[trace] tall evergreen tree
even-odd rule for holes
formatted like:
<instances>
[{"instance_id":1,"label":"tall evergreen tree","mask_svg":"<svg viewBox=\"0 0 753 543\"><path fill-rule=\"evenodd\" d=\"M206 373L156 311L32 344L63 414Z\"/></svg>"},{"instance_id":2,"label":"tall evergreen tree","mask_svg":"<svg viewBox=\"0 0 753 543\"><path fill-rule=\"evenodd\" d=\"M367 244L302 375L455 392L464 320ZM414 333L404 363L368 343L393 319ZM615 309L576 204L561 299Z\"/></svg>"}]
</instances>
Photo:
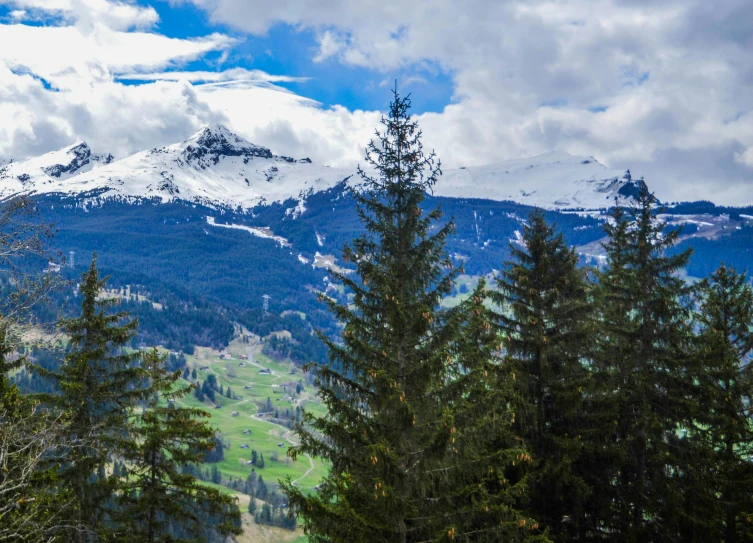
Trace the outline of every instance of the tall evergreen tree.
<instances>
[{"instance_id":1,"label":"tall evergreen tree","mask_svg":"<svg viewBox=\"0 0 753 543\"><path fill-rule=\"evenodd\" d=\"M607 267L600 275L596 298L600 312L592 379L585 412L593 415L586 442L594 465L591 484L595 496L590 517L594 520L593 534L622 541L677 541L681 524L694 521L685 515L684 495L692 490L683 486L681 475L687 471L689 458L680 435L694 417L694 369L689 357L692 332L688 299L691 288L676 274L689 260L690 251L669 253L678 240L679 230L667 230L656 218L656 200L641 180L635 204L625 210L617 208L605 228L610 240L606 243Z\"/></svg>"},{"instance_id":2,"label":"tall evergreen tree","mask_svg":"<svg viewBox=\"0 0 753 543\"><path fill-rule=\"evenodd\" d=\"M516 382L523 401L515 423L528 443L536 462L535 472L531 477L529 513L550 529L552 535L568 540L580 529L584 511L584 501L588 490L579 472L580 450L579 429L582 419L582 390L588 378L585 359L589 327L589 306L584 272L577 267L578 257L567 245L563 237L547 224L543 211L537 210L531 213L523 229L522 244L511 244L512 261L508 262L498 281L499 290L490 294L501 310L497 315L505 335L504 345L509 363L518 377Z\"/></svg>"},{"instance_id":3,"label":"tall evergreen tree","mask_svg":"<svg viewBox=\"0 0 753 543\"><path fill-rule=\"evenodd\" d=\"M144 394L142 386L144 374L138 362L138 353L129 353L125 348L137 332L137 320L127 320L128 315L122 312L110 313L109 309L118 302L114 299L99 297L107 281L99 278L95 255L90 267L83 275L80 288L82 298L81 313L79 317L63 319L60 329L70 337L70 350L58 371L49 371L37 366L35 371L53 380L59 387L61 394L44 396L45 403L68 416L67 434L70 445L66 453L66 462L58 474L62 491L72 498L71 516L76 519L77 527L67 538L79 543L101 540L111 530L109 522L114 493L118 485L118 478L108 472L106 466L111 457L121 453L129 440L129 421L130 411Z\"/></svg>"},{"instance_id":4,"label":"tall evergreen tree","mask_svg":"<svg viewBox=\"0 0 753 543\"><path fill-rule=\"evenodd\" d=\"M436 209L425 215L420 206L441 172L433 154L423 155L420 130L408 114L410 100L395 93L387 118L381 120L386 130L368 145L366 160L376 171L375 177L359 169L362 180L361 190L352 192L367 233L344 250L344 260L355 262L358 279L342 274L333 275L354 294L352 309L328 298L329 308L343 324L342 345L322 336L330 352L330 364L314 365L321 396L329 412L321 418L306 412L305 425L298 425L302 445L291 448L290 455L309 454L327 459L332 467L317 495L306 495L288 481L283 488L313 541L358 543L391 541L399 543L436 540L490 540L489 532L466 530L463 517L472 517L483 527L487 523L481 519L487 505L481 501L468 503L462 513L456 510L456 489L447 483L460 480L461 464L448 458L463 449L454 419L458 406L445 402L461 326L459 313L440 310L440 301L450 293L457 273L443 249L453 224L436 225L442 214ZM505 530L527 532L526 519L509 511ZM472 478L477 466L465 472ZM490 514L500 514L497 508L489 508Z\"/></svg>"},{"instance_id":5,"label":"tall evergreen tree","mask_svg":"<svg viewBox=\"0 0 753 543\"><path fill-rule=\"evenodd\" d=\"M214 519L214 528L222 535L241 533L239 512L233 498L200 483L193 475L181 472L181 465L202 462L205 451L214 447L215 432L204 419L210 416L201 409L180 407L177 402L189 393L193 386L174 388L180 376L180 370L170 374L165 368L165 358L155 348L143 355L143 366L149 380L149 395L144 409L138 414L130 447L124 453L127 463L127 478L121 487L118 516L121 521L121 536L118 541L145 543L169 542L174 543L187 543L198 538L207 539L206 529L202 524L207 515ZM191 539L172 536L170 530L173 525L180 525L183 531L194 535Z\"/></svg>"},{"instance_id":6,"label":"tall evergreen tree","mask_svg":"<svg viewBox=\"0 0 753 543\"><path fill-rule=\"evenodd\" d=\"M483 278L469 297L461 304L460 313L463 317L463 330L456 344L456 354L450 366L450 384L443 393L443 402L453 407L454 428L451 453L446 461L447 479L443 482L454 492L447 498L453 511L459 540L486 541L546 541L546 528L531 518L524 517L518 508L528 497L533 461L530 442L521 438L517 426L518 417L524 416L525 399L517 386L520 372L503 353L499 326L495 324L496 316L485 304L489 295Z\"/></svg>"},{"instance_id":7,"label":"tall evergreen tree","mask_svg":"<svg viewBox=\"0 0 753 543\"><path fill-rule=\"evenodd\" d=\"M753 506L753 427L750 420L753 415L753 366L749 366L749 357L753 349L753 291L746 276L722 265L701 288L701 298L698 319L700 326L698 352L703 370L701 403L704 407L699 423L693 430L693 434L701 439L710 453L710 470L701 474L712 475L706 479L707 496L705 516L711 517L714 511L710 506L716 506L716 531L712 531L715 540L734 543L753 540L753 527L750 522Z\"/></svg>"}]
</instances>

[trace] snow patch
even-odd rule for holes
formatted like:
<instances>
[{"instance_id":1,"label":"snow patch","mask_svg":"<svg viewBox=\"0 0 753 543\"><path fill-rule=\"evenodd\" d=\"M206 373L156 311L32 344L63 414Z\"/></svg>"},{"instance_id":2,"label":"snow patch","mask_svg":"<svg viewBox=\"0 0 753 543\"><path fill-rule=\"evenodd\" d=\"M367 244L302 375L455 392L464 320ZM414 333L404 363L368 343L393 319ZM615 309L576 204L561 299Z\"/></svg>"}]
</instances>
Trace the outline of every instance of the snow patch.
<instances>
[{"instance_id":1,"label":"snow patch","mask_svg":"<svg viewBox=\"0 0 753 543\"><path fill-rule=\"evenodd\" d=\"M214 217L208 216L206 218L208 224L212 226L224 228L243 230L248 232L252 235L263 238L272 240L279 244L282 247L291 245L286 238L274 235L272 231L267 227L253 227L242 225L216 223Z\"/></svg>"}]
</instances>

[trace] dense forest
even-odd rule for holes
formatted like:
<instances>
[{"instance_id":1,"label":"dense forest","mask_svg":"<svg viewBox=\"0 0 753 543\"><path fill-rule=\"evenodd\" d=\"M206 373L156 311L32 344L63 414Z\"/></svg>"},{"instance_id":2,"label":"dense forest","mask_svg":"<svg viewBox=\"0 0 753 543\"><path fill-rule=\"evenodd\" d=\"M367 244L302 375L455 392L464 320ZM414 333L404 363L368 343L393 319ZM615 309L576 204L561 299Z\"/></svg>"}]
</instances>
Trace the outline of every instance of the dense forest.
<instances>
[{"instance_id":1,"label":"dense forest","mask_svg":"<svg viewBox=\"0 0 753 543\"><path fill-rule=\"evenodd\" d=\"M706 272L707 279L690 285L678 275L689 264L692 250L678 244L679 233L655 219L662 210L644 182L639 183L634 204L612 210L602 232L598 223L584 225L584 241L605 238L606 261L597 269L583 266L569 239L540 210L530 210L518 243L509 244L492 283L482 279L453 309L441 306L464 269L450 255L450 236L467 234L427 196L441 172L435 154L423 152L419 128L409 114L410 99L396 94L377 140L369 144L366 159L377 174L360 171L362 189L349 194L361 227L344 240L343 260L353 273L331 272L343 291L313 289L320 301L300 313L269 314L241 305L221 310L213 303L240 286L233 282L207 287L208 297L175 297L158 286L125 294L123 304L99 295L103 289L143 284L130 278L101 279L96 257L79 278L76 294L54 274L29 275L19 260L44 257L50 227L32 221L33 203L21 198L6 202L0 219L5 273L0 335L0 542L214 542L240 533L240 513L234 500L201 480L224 485L252 496L248 510L258 522L291 528L300 523L315 543L562 541L744 541L753 539L753 441L752 410L753 290L746 275L725 264ZM196 339L220 345L237 324L264 336L283 328L291 337L270 339L263 347L269 356L294 359L313 374L327 413L275 413L295 427L301 442L287 451L293 459L306 454L327 460L332 469L313 494L286 480L273 492L255 472L245 480L228 480L211 464L223 456L222 442L207 424L205 411L178 406L182 396L222 394L212 379L182 388L177 382L185 368L180 353L168 357L153 349L133 350L157 341L190 349ZM28 340L44 314L39 303L57 297L72 309L56 321L66 344ZM185 318L191 336L170 329L170 319ZM135 318L158 318L141 336ZM156 303L168 307L157 317L140 312ZM167 280L177 271L154 259ZM252 455L254 466L264 465L264 455ZM312 269L309 286L323 283ZM117 268L135 275L123 258ZM194 279L210 285L213 275Z\"/></svg>"}]
</instances>

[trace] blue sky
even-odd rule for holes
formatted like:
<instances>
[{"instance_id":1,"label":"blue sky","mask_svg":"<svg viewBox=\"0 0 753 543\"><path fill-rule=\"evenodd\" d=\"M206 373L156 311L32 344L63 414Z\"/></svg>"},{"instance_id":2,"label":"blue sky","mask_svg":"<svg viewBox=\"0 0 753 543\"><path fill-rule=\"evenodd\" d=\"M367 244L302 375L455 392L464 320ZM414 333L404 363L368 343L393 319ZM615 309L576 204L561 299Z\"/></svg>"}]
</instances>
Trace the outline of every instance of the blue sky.
<instances>
[{"instance_id":1,"label":"blue sky","mask_svg":"<svg viewBox=\"0 0 753 543\"><path fill-rule=\"evenodd\" d=\"M439 112L451 102L453 91L452 74L435 63L382 72L361 67L344 65L333 58L318 62L313 61L317 48L315 33L309 29L297 29L289 24L278 23L263 35L257 36L242 32L221 23L211 23L206 12L190 4L172 5L165 1L140 3L153 6L161 18L156 30L169 37L181 38L200 37L217 31L235 36L242 40L231 52L222 64L217 63L222 54L218 52L193 61L181 69L210 70L235 68L258 69L271 74L310 78L307 82L278 83L297 93L322 103L325 107L339 104L349 109L384 110L390 95L391 83L396 79L403 92L413 92L413 112L420 114L428 111Z\"/></svg>"}]
</instances>

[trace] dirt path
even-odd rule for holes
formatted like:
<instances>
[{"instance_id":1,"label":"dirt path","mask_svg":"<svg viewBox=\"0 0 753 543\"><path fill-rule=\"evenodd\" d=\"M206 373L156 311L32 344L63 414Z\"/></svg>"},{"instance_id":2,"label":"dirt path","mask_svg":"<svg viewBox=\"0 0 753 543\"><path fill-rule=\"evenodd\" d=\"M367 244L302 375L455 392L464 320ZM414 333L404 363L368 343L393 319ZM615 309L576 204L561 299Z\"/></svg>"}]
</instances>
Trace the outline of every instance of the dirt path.
<instances>
[{"instance_id":1,"label":"dirt path","mask_svg":"<svg viewBox=\"0 0 753 543\"><path fill-rule=\"evenodd\" d=\"M299 445L299 443L293 439L293 432L281 425L269 421L255 414L250 416L277 428L281 429L285 431L281 438L295 446ZM292 484L297 486L297 483L308 476L316 467L312 457L307 454L303 455L308 459L310 466L308 470L301 476L296 479L291 481Z\"/></svg>"}]
</instances>

